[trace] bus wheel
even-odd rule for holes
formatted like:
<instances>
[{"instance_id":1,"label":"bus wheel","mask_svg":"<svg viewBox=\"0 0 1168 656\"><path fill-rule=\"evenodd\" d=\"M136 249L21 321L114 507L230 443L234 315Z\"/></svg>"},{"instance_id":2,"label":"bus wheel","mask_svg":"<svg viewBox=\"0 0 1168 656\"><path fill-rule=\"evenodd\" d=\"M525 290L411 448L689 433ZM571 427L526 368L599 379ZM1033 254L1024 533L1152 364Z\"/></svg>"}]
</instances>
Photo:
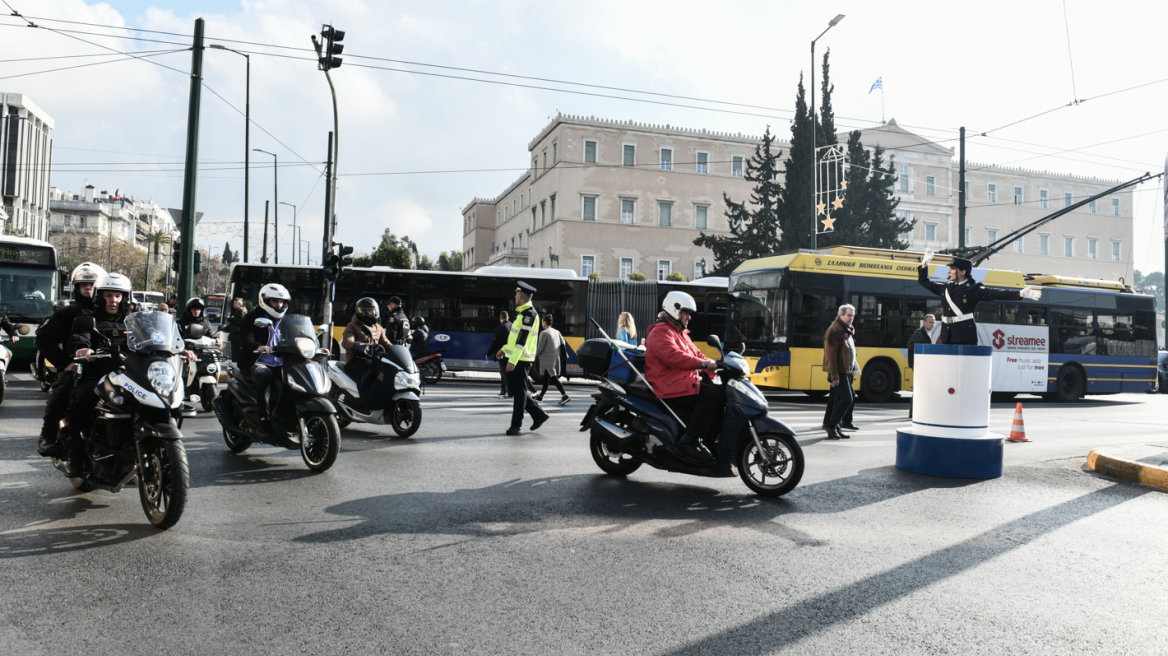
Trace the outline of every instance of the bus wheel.
<instances>
[{"instance_id":1,"label":"bus wheel","mask_svg":"<svg viewBox=\"0 0 1168 656\"><path fill-rule=\"evenodd\" d=\"M868 364L862 373L860 395L865 402L878 403L884 403L891 399L895 391L895 380L891 368L886 364L878 362Z\"/></svg>"},{"instance_id":2,"label":"bus wheel","mask_svg":"<svg viewBox=\"0 0 1168 656\"><path fill-rule=\"evenodd\" d=\"M1056 381L1056 392L1058 400L1065 403L1070 403L1077 402L1084 394L1084 376L1082 370L1075 366L1062 366Z\"/></svg>"}]
</instances>

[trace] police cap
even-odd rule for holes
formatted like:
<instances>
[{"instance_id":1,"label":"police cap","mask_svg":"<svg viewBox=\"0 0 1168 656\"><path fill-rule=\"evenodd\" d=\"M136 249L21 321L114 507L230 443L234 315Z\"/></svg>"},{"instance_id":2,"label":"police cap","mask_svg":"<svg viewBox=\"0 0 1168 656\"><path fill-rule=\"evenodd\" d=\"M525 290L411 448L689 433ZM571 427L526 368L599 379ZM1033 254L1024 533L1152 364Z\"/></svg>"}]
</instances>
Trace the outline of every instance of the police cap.
<instances>
[{"instance_id":1,"label":"police cap","mask_svg":"<svg viewBox=\"0 0 1168 656\"><path fill-rule=\"evenodd\" d=\"M523 281L519 281L517 285L516 291L524 293L528 295L533 295L537 291L535 287Z\"/></svg>"},{"instance_id":2,"label":"police cap","mask_svg":"<svg viewBox=\"0 0 1168 656\"><path fill-rule=\"evenodd\" d=\"M963 258L954 258L951 263L952 268L965 271L968 274L972 272L973 266L972 262L970 260Z\"/></svg>"}]
</instances>

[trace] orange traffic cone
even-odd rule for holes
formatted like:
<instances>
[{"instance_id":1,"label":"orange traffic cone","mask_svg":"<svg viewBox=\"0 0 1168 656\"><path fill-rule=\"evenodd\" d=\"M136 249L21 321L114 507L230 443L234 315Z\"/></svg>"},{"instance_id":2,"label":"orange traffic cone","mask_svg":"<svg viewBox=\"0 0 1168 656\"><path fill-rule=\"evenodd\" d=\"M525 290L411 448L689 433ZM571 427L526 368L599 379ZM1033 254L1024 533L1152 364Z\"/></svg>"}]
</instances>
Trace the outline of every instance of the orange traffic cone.
<instances>
[{"instance_id":1,"label":"orange traffic cone","mask_svg":"<svg viewBox=\"0 0 1168 656\"><path fill-rule=\"evenodd\" d=\"M1019 402L1016 407L1015 415L1011 432L1007 440L1013 442L1031 442L1025 435L1025 430L1022 412L1022 404Z\"/></svg>"}]
</instances>

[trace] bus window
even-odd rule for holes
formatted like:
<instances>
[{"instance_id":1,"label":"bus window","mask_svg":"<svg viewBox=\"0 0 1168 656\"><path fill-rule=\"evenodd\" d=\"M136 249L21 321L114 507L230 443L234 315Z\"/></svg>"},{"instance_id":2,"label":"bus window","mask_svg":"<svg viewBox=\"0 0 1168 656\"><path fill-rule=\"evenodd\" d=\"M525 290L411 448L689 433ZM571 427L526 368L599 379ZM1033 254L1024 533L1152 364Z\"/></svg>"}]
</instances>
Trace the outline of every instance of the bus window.
<instances>
[{"instance_id":1,"label":"bus window","mask_svg":"<svg viewBox=\"0 0 1168 656\"><path fill-rule=\"evenodd\" d=\"M995 303L985 303L979 305L974 312L975 321L979 323L1001 323L1001 306Z\"/></svg>"},{"instance_id":2,"label":"bus window","mask_svg":"<svg viewBox=\"0 0 1168 656\"><path fill-rule=\"evenodd\" d=\"M466 332L483 332L492 334L499 324L498 315L503 311L509 311L510 318L514 319L514 312L510 310L514 303L515 285L510 280L489 278L460 279L458 317L456 330Z\"/></svg>"},{"instance_id":3,"label":"bus window","mask_svg":"<svg viewBox=\"0 0 1168 656\"><path fill-rule=\"evenodd\" d=\"M823 337L828 328L837 316L840 303L840 297L833 294L809 294L803 293L801 297L801 302L799 306L799 313L794 319L794 333L792 346L804 348L823 348Z\"/></svg>"},{"instance_id":4,"label":"bus window","mask_svg":"<svg viewBox=\"0 0 1168 656\"><path fill-rule=\"evenodd\" d=\"M856 307L856 317L854 321L855 333L856 346L883 347L898 348L904 344L904 323L900 298L869 295L852 294L850 303Z\"/></svg>"},{"instance_id":5,"label":"bus window","mask_svg":"<svg viewBox=\"0 0 1168 656\"><path fill-rule=\"evenodd\" d=\"M745 342L748 351L772 352L778 345L786 343L786 317L787 291L778 289L758 289L760 290L733 292L734 302L727 329L727 341L731 343ZM698 333L697 339L703 339L705 335Z\"/></svg>"},{"instance_id":6,"label":"bus window","mask_svg":"<svg viewBox=\"0 0 1168 656\"><path fill-rule=\"evenodd\" d=\"M1040 307L1022 306L1013 304L1003 306L1004 314L1004 323L1018 325L1046 325L1046 310Z\"/></svg>"}]
</instances>

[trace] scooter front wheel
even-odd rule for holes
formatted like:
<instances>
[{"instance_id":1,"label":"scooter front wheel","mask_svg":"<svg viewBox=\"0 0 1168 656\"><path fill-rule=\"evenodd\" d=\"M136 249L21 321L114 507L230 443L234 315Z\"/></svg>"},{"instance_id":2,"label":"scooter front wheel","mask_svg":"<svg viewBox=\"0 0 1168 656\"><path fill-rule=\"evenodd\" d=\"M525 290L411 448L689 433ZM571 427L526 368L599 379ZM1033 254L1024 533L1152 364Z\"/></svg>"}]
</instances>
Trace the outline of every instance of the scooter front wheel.
<instances>
[{"instance_id":1,"label":"scooter front wheel","mask_svg":"<svg viewBox=\"0 0 1168 656\"><path fill-rule=\"evenodd\" d=\"M741 439L735 464L742 480L755 493L765 496L780 496L794 489L801 479L804 469L804 457L800 446L792 436L779 433L764 433L757 436L764 451L760 451L752 436L746 431Z\"/></svg>"},{"instance_id":2,"label":"scooter front wheel","mask_svg":"<svg viewBox=\"0 0 1168 656\"><path fill-rule=\"evenodd\" d=\"M341 438L340 429L334 415L326 413L313 413L302 417L306 433L300 437L300 448L303 460L310 470L317 472L327 471L334 464L339 453Z\"/></svg>"},{"instance_id":3,"label":"scooter front wheel","mask_svg":"<svg viewBox=\"0 0 1168 656\"><path fill-rule=\"evenodd\" d=\"M391 409L392 415L392 427L399 438L408 438L415 434L420 427L422 416L422 410L418 400L401 399L394 402Z\"/></svg>"}]
</instances>

